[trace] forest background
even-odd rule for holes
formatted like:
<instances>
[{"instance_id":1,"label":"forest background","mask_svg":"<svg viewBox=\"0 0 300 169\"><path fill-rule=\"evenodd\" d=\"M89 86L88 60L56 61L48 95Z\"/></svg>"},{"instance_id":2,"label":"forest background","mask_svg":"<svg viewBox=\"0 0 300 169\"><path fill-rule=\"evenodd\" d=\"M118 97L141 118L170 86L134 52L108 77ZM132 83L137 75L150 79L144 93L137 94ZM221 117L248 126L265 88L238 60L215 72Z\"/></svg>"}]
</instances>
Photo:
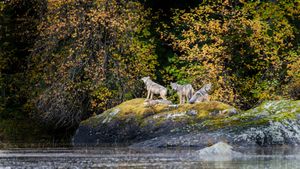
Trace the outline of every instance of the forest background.
<instances>
[{"instance_id":1,"label":"forest background","mask_svg":"<svg viewBox=\"0 0 300 169\"><path fill-rule=\"evenodd\" d=\"M265 100L288 99L300 99L300 2L296 0L226 0L220 1L206 0L65 0L0 0L0 142L52 143L68 141L78 125L80 121L117 105L126 100L145 96L145 87L140 79L145 76L149 76L155 81L169 88L170 82L177 82L181 84L190 83L197 89L209 82L213 84L212 99L230 104L240 109L245 110L256 106ZM168 99L177 102L175 93L169 90Z\"/></svg>"}]
</instances>

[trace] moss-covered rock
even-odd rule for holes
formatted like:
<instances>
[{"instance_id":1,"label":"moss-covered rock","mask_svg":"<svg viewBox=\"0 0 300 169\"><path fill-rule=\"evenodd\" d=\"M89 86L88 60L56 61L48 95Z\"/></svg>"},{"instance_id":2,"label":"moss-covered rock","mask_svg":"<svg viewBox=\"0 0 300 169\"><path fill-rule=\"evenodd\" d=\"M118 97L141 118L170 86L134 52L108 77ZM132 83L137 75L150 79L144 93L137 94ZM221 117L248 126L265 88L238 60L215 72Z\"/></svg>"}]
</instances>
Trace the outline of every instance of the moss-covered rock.
<instances>
[{"instance_id":1,"label":"moss-covered rock","mask_svg":"<svg viewBox=\"0 0 300 169\"><path fill-rule=\"evenodd\" d=\"M234 139L235 143L243 144L262 145L264 146L269 145L284 145L282 144L296 145L300 143L300 117L299 119L300 111L300 101L280 100L282 101L271 101L265 102L261 105L253 109L247 111L238 116L240 125L237 131L236 129L237 134Z\"/></svg>"},{"instance_id":2,"label":"moss-covered rock","mask_svg":"<svg viewBox=\"0 0 300 169\"><path fill-rule=\"evenodd\" d=\"M246 111L240 111L229 105L219 102L206 102L194 104L174 105L168 105L160 104L153 106L145 106L144 99L133 99L108 110L101 114L90 118L82 122L77 131L73 139L74 144L90 144L95 145L105 143L134 143L138 146L154 146L158 147L171 146L205 146L208 144L212 144L221 140L238 144L260 145L281 144L285 144L289 143L294 144L300 143L300 128L299 123L300 105L300 101L291 101L287 100L266 102L256 108Z\"/></svg>"}]
</instances>

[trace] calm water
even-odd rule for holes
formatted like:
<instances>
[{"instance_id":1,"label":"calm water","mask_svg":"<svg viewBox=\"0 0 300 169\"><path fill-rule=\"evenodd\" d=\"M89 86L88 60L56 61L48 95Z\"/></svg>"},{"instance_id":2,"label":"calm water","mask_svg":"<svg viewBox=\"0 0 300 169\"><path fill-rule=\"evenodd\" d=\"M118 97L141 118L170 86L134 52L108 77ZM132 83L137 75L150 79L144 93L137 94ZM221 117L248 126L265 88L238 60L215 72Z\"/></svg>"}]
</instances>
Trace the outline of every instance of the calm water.
<instances>
[{"instance_id":1,"label":"calm water","mask_svg":"<svg viewBox=\"0 0 300 169\"><path fill-rule=\"evenodd\" d=\"M245 158L237 159L233 159L229 161L207 161L195 160L195 153L196 149L133 149L118 147L98 147L92 148L68 148L34 149L12 149L0 150L0 168L10 169L37 168L39 169L66 168L74 169L81 168L145 168L216 168L221 169L226 168L240 168L249 169L253 168L288 169L300 169L300 148L282 148L241 150L246 156Z\"/></svg>"}]
</instances>

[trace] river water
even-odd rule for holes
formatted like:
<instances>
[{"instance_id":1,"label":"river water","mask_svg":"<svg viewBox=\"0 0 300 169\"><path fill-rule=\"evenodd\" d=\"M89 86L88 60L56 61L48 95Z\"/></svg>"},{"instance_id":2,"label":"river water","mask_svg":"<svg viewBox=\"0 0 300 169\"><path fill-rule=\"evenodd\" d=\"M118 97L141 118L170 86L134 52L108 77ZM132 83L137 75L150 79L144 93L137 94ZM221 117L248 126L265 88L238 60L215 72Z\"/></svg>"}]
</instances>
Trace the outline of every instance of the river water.
<instances>
[{"instance_id":1,"label":"river water","mask_svg":"<svg viewBox=\"0 0 300 169\"><path fill-rule=\"evenodd\" d=\"M197 149L190 148L190 149L147 149L118 147L82 147L80 148L56 148L22 149L4 149L0 150L0 169L29 169L33 168L42 169L67 168L71 169L84 168L120 168L124 169L139 168L188 168L229 169L239 168L244 169L260 168L271 169L300 169L300 147L261 148L251 149L242 149L240 150L246 157L223 161L216 159L212 161L204 161L195 159Z\"/></svg>"}]
</instances>

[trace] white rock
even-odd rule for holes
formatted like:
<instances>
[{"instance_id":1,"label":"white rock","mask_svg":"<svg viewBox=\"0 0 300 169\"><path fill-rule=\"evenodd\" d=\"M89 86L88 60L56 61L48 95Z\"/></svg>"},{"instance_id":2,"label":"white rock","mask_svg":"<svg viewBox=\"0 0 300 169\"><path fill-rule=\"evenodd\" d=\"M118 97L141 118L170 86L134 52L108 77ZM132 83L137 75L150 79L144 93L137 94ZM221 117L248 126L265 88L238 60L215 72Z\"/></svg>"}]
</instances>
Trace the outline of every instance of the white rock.
<instances>
[{"instance_id":1,"label":"white rock","mask_svg":"<svg viewBox=\"0 0 300 169\"><path fill-rule=\"evenodd\" d=\"M243 154L238 152L233 151L231 146L226 143L222 142L219 142L209 147L207 147L197 151L196 154L200 160L209 161L225 161L232 160L234 156L235 157L243 156Z\"/></svg>"}]
</instances>

